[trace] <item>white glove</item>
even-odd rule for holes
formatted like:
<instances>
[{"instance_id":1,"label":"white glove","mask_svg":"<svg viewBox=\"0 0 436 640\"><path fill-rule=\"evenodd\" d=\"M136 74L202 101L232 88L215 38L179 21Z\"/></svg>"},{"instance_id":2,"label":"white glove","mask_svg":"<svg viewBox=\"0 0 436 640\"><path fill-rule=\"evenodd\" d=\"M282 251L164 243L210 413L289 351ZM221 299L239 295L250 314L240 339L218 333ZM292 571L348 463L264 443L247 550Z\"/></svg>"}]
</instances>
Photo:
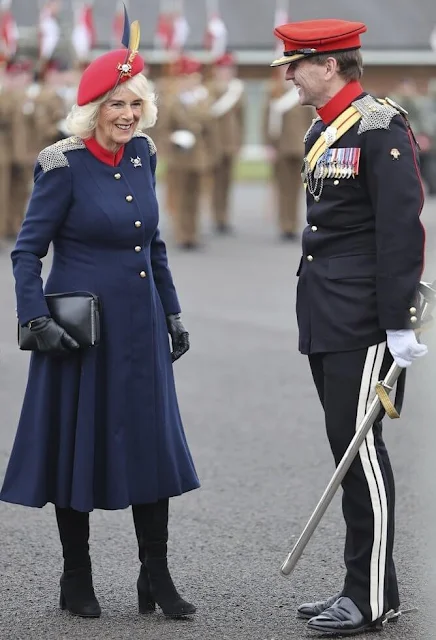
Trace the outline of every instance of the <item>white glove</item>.
<instances>
[{"instance_id":1,"label":"white glove","mask_svg":"<svg viewBox=\"0 0 436 640\"><path fill-rule=\"evenodd\" d=\"M418 343L414 331L410 329L405 329L403 330L387 330L387 346L396 364L403 368L409 367L413 360L427 354L428 350L426 345Z\"/></svg>"}]
</instances>

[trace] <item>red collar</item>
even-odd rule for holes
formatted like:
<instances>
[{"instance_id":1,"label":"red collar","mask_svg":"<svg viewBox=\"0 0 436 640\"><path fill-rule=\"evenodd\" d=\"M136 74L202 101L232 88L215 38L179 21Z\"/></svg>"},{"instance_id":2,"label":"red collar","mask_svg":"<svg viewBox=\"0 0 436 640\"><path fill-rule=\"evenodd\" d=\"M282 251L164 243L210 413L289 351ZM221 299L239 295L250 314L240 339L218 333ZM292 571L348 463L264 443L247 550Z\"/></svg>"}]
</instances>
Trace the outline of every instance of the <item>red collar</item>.
<instances>
[{"instance_id":1,"label":"red collar","mask_svg":"<svg viewBox=\"0 0 436 640\"><path fill-rule=\"evenodd\" d=\"M118 166L123 158L124 152L124 145L114 154L113 152L109 151L100 145L95 138L89 138L84 140L84 143L89 152L95 157L102 162L110 166Z\"/></svg>"},{"instance_id":2,"label":"red collar","mask_svg":"<svg viewBox=\"0 0 436 640\"><path fill-rule=\"evenodd\" d=\"M325 124L329 124L347 108L358 96L364 92L364 91L360 83L356 81L351 81L342 88L336 95L331 98L327 104L317 110L317 112Z\"/></svg>"}]
</instances>

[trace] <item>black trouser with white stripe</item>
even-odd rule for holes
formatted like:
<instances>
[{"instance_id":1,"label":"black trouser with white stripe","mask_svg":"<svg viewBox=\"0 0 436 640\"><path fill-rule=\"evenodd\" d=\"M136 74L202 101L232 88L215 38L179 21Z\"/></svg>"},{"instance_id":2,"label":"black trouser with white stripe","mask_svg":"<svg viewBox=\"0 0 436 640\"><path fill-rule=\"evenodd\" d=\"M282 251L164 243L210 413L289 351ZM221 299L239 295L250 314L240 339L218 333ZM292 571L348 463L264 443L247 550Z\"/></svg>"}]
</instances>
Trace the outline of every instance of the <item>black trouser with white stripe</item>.
<instances>
[{"instance_id":1,"label":"black trouser with white stripe","mask_svg":"<svg viewBox=\"0 0 436 640\"><path fill-rule=\"evenodd\" d=\"M393 475L387 451L382 436L381 413L343 480L343 512L347 527L344 556L347 571L342 595L351 598L368 620L377 620L385 611L399 606L397 580L392 556L394 537L394 514L395 492ZM336 464L340 462L374 396L375 383L384 377L392 363L392 358L384 342L364 349L347 352L314 354L309 357L313 378L324 410L327 433Z\"/></svg>"}]
</instances>

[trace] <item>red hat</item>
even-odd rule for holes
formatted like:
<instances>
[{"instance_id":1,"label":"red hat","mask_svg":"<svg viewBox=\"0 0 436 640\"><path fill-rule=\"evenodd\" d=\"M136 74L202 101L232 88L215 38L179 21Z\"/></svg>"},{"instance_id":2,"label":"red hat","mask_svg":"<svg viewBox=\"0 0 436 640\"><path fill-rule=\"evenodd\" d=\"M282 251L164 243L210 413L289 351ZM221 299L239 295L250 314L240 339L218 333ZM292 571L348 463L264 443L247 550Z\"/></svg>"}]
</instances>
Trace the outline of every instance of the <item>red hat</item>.
<instances>
[{"instance_id":1,"label":"red hat","mask_svg":"<svg viewBox=\"0 0 436 640\"><path fill-rule=\"evenodd\" d=\"M90 63L83 73L78 87L77 102L78 106L83 106L99 98L109 91L115 90L118 85L128 80L143 71L145 64L144 60L138 53L140 34L139 23L136 21L129 26L129 22L126 9L125 10L125 23L122 43L126 48L108 52L100 56Z\"/></svg>"},{"instance_id":2,"label":"red hat","mask_svg":"<svg viewBox=\"0 0 436 640\"><path fill-rule=\"evenodd\" d=\"M367 30L366 25L360 22L353 22L337 19L320 19L307 21L290 23L277 27L274 31L274 35L283 41L284 47L284 56L272 62L272 67L288 64L297 60L320 54L340 52L348 50L358 49L361 45L359 36Z\"/></svg>"},{"instance_id":3,"label":"red hat","mask_svg":"<svg viewBox=\"0 0 436 640\"><path fill-rule=\"evenodd\" d=\"M233 54L229 52L226 52L215 61L215 65L219 67L226 67L233 66L235 63L235 58Z\"/></svg>"},{"instance_id":4,"label":"red hat","mask_svg":"<svg viewBox=\"0 0 436 640\"><path fill-rule=\"evenodd\" d=\"M128 80L143 71L145 64L144 60L138 53L131 60L126 49L118 49L106 53L98 57L87 67L83 73L78 87L77 104L81 106L85 105L97 99L106 93L114 89L120 84Z\"/></svg>"},{"instance_id":5,"label":"red hat","mask_svg":"<svg viewBox=\"0 0 436 640\"><path fill-rule=\"evenodd\" d=\"M186 56L182 54L175 63L175 73L178 75L189 75L201 72L202 65L199 61L191 57Z\"/></svg>"}]
</instances>

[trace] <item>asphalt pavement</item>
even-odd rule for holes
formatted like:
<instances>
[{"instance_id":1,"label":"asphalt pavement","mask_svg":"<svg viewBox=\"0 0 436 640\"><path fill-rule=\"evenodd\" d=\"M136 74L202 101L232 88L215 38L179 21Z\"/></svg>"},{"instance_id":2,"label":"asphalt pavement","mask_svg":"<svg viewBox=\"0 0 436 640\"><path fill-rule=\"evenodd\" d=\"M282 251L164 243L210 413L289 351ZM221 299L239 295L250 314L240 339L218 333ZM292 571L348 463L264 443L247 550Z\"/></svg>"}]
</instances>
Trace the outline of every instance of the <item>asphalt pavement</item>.
<instances>
[{"instance_id":1,"label":"asphalt pavement","mask_svg":"<svg viewBox=\"0 0 436 640\"><path fill-rule=\"evenodd\" d=\"M63 567L52 505L39 510L0 503L0 640L198 640L290 640L315 637L294 614L299 602L327 597L340 588L344 577L343 552L344 527L340 507L340 495L335 498L290 580L280 576L279 568L321 495L334 469L323 425L322 414L305 358L298 353L294 309L299 243L283 243L278 239L268 188L263 184L238 185L234 195L234 235L216 238L205 213L202 251L183 254L168 241L170 263L183 308L183 319L191 335L191 351L175 364L176 380L184 424L202 484L201 489L171 501L169 559L175 583L184 596L198 605L198 614L193 621L169 621L160 613L142 618L137 611L135 584L139 568L131 511L94 512L91 517L91 547L96 591L104 613L99 620L77 619L58 609L58 581ZM424 336L431 352L409 370L405 407L400 421L385 421L385 434L397 479L397 523L396 556L403 607L418 606L419 612L408 614L379 634L385 639L436 640L433 611L436 594L435 372L436 368L436 330ZM9 254L11 245L0 250L0 483L11 449L26 381L28 356L16 348L15 301ZM428 200L422 217L427 229L427 254L426 279L436 278L436 201ZM163 216L162 231L169 238L167 217ZM360 638L376 638L373 633Z\"/></svg>"}]
</instances>

